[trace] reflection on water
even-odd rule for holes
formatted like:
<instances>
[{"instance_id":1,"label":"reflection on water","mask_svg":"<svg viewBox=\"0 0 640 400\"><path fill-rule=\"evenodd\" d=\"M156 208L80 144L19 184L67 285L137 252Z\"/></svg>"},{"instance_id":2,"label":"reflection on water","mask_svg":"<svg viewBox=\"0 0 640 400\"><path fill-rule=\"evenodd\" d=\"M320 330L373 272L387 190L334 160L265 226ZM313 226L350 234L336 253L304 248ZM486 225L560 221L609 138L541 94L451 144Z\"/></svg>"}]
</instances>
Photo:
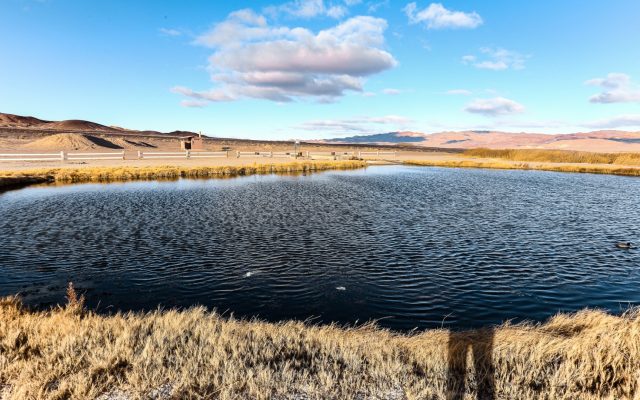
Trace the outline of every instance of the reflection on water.
<instances>
[{"instance_id":1,"label":"reflection on water","mask_svg":"<svg viewBox=\"0 0 640 400\"><path fill-rule=\"evenodd\" d=\"M606 308L615 312L640 302L640 251L615 249L614 242L638 240L640 179L610 176L567 174L536 171L500 171L404 167L374 167L366 170L329 172L307 176L254 176L223 180L181 180L170 182L142 182L31 188L0 194L0 295L21 292L29 304L46 305L63 301L66 282L73 281L86 295L90 305L102 311L157 308L201 304L241 316L257 316L269 320L314 318L317 322L351 323L379 319L381 325L397 329L436 327L470 327L498 323L509 318L543 319L561 310L570 311L588 306Z\"/></svg>"}]
</instances>

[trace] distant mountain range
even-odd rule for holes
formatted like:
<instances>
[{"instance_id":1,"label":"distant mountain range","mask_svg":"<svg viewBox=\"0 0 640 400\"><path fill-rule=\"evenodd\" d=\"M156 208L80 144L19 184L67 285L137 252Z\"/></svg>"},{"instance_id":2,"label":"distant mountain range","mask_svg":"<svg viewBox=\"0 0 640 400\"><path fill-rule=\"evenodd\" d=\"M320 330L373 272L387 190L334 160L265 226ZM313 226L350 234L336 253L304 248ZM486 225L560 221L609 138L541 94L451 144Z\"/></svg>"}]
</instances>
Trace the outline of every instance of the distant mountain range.
<instances>
[{"instance_id":1,"label":"distant mountain range","mask_svg":"<svg viewBox=\"0 0 640 400\"><path fill-rule=\"evenodd\" d=\"M175 131L166 133L150 130L141 131L122 128L114 126L107 126L94 122L83 120L48 121L29 116L22 116L4 113L0 113L0 129L21 130L28 132L38 133L45 132L83 133L129 135L147 135L178 136L193 135L196 133L185 131Z\"/></svg>"},{"instance_id":2,"label":"distant mountain range","mask_svg":"<svg viewBox=\"0 0 640 400\"><path fill-rule=\"evenodd\" d=\"M611 130L562 134L516 133L493 131L474 131L442 132L429 134L418 132L394 132L338 138L322 141L331 143L376 144L388 144L464 149L481 147L498 149L514 148L552 149L605 152L640 151L640 132L634 132Z\"/></svg>"},{"instance_id":3,"label":"distant mountain range","mask_svg":"<svg viewBox=\"0 0 640 400\"><path fill-rule=\"evenodd\" d=\"M524 148L572 150L598 152L640 152L640 132L609 130L563 134L517 133L494 131L469 131L426 133L404 131L355 136L317 141L327 143L395 145L463 149L483 147L488 148ZM81 120L45 121L34 117L0 113L0 132L16 130L27 134L31 133L40 136L55 133L76 133L109 135L158 136L169 137L193 135L192 131L176 131L165 133L151 130L143 131L133 130Z\"/></svg>"}]
</instances>

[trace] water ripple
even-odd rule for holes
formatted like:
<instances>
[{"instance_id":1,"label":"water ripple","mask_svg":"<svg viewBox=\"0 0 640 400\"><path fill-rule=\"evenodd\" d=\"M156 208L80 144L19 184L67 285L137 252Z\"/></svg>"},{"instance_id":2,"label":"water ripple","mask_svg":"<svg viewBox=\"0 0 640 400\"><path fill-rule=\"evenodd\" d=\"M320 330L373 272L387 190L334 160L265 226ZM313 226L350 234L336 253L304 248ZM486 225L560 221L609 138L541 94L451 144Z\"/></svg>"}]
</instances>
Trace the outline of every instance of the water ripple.
<instances>
[{"instance_id":1,"label":"water ripple","mask_svg":"<svg viewBox=\"0 0 640 400\"><path fill-rule=\"evenodd\" d=\"M20 292L29 304L44 306L63 301L66 283L71 280L85 293L90 306L106 311L185 307L199 304L241 316L255 316L269 320L314 318L316 322L355 323L374 319L384 326L401 329L447 326L468 327L499 323L509 318L541 320L557 312L596 306L614 311L640 302L640 252L615 249L612 243L636 239L639 218L640 180L613 176L563 174L537 171L499 171L398 167L384 167L292 177L264 176L235 179L64 186L31 188L0 194L0 295Z\"/></svg>"}]
</instances>

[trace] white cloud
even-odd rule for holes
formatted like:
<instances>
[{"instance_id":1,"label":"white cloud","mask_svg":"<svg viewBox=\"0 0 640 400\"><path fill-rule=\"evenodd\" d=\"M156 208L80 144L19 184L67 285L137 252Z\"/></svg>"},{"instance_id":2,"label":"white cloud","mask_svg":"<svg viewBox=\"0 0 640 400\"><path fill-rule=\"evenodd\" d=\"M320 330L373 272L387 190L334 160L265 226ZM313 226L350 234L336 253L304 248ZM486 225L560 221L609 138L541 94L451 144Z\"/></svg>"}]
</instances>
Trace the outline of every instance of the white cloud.
<instances>
[{"instance_id":1,"label":"white cloud","mask_svg":"<svg viewBox=\"0 0 640 400\"><path fill-rule=\"evenodd\" d=\"M401 90L392 88L385 88L387 89L383 89L382 92L383 93L387 95L397 95L401 94Z\"/></svg>"},{"instance_id":2,"label":"white cloud","mask_svg":"<svg viewBox=\"0 0 640 400\"><path fill-rule=\"evenodd\" d=\"M307 19L322 16L338 19L342 18L348 14L348 7L359 4L360 0L345 0L344 5L340 4L332 4L328 5L322 0L293 0L278 6L270 6L265 8L265 13L274 17L280 14L285 14L293 17Z\"/></svg>"},{"instance_id":3,"label":"white cloud","mask_svg":"<svg viewBox=\"0 0 640 400\"><path fill-rule=\"evenodd\" d=\"M424 9L418 10L417 3L413 2L407 5L403 10L408 17L411 24L424 23L428 29L441 29L452 28L450 29L465 28L472 29L481 25L483 21L479 14L475 12L465 13L466 12L448 10L441 3L432 3Z\"/></svg>"},{"instance_id":4,"label":"white cloud","mask_svg":"<svg viewBox=\"0 0 640 400\"><path fill-rule=\"evenodd\" d=\"M332 18L339 19L347 15L348 14L348 10L343 6L332 6L327 9L326 14L328 16Z\"/></svg>"},{"instance_id":5,"label":"white cloud","mask_svg":"<svg viewBox=\"0 0 640 400\"><path fill-rule=\"evenodd\" d=\"M445 94L452 95L460 95L469 96L473 94L471 91L464 89L453 89L445 92Z\"/></svg>"},{"instance_id":6,"label":"white cloud","mask_svg":"<svg viewBox=\"0 0 640 400\"><path fill-rule=\"evenodd\" d=\"M201 92L197 92L185 87L177 86L171 89L172 93L180 94L193 99L198 100L198 104L203 105L204 102L212 102L231 101L235 99L229 96L223 92L215 90ZM195 104L193 103L185 103L188 104ZM184 101L182 105L185 105Z\"/></svg>"},{"instance_id":7,"label":"white cloud","mask_svg":"<svg viewBox=\"0 0 640 400\"><path fill-rule=\"evenodd\" d=\"M175 87L172 91L200 101L229 101L245 98L255 98L283 102L310 98L322 102L334 101L349 91L362 92L366 77L394 67L397 63L393 56L382 48L384 44L384 32L388 23L383 19L365 16L351 18L331 28L315 33L301 27L270 26L265 18L250 10L241 10L233 13L224 21L216 25L208 32L198 37L194 43L214 49L214 53L210 56L208 68L212 79L217 85L211 90L201 92L182 87Z\"/></svg>"},{"instance_id":8,"label":"white cloud","mask_svg":"<svg viewBox=\"0 0 640 400\"><path fill-rule=\"evenodd\" d=\"M180 104L184 107L193 108L200 108L204 107L209 104L209 102L204 100L182 100Z\"/></svg>"},{"instance_id":9,"label":"white cloud","mask_svg":"<svg viewBox=\"0 0 640 400\"><path fill-rule=\"evenodd\" d=\"M512 100L502 97L495 97L497 98L483 99L477 99L468 104L465 108L467 112L480 114L491 117L503 116L520 113L524 111L524 106Z\"/></svg>"},{"instance_id":10,"label":"white cloud","mask_svg":"<svg viewBox=\"0 0 640 400\"><path fill-rule=\"evenodd\" d=\"M388 115L380 117L361 117L346 119L324 120L314 120L305 122L295 128L308 131L324 131L332 134L341 133L379 133L381 126L391 126L384 129L402 129L415 122L411 119L403 116L395 115Z\"/></svg>"},{"instance_id":11,"label":"white cloud","mask_svg":"<svg viewBox=\"0 0 640 400\"><path fill-rule=\"evenodd\" d=\"M389 0L381 0L383 1L371 2L369 3L368 7L368 11L369 13L373 13L377 12L380 8L389 6Z\"/></svg>"},{"instance_id":12,"label":"white cloud","mask_svg":"<svg viewBox=\"0 0 640 400\"><path fill-rule=\"evenodd\" d=\"M622 115L596 121L585 124L585 126L592 128L603 129L628 128L635 128L640 129L640 114L628 114L626 115Z\"/></svg>"},{"instance_id":13,"label":"white cloud","mask_svg":"<svg viewBox=\"0 0 640 400\"><path fill-rule=\"evenodd\" d=\"M603 92L590 97L589 101L593 103L613 103L636 102L640 102L640 86L632 82L632 81L629 75L621 73L610 73L604 78L597 78L586 81L585 84L593 86L599 86L603 88Z\"/></svg>"},{"instance_id":14,"label":"white cloud","mask_svg":"<svg viewBox=\"0 0 640 400\"><path fill-rule=\"evenodd\" d=\"M509 69L520 70L525 68L525 61L528 57L516 52L507 50L502 48L496 48L482 47L479 52L484 56L482 60L478 56L472 55L466 55L462 57L463 64L472 65L480 69L488 69L496 71Z\"/></svg>"},{"instance_id":15,"label":"white cloud","mask_svg":"<svg viewBox=\"0 0 640 400\"><path fill-rule=\"evenodd\" d=\"M177 29L161 28L158 30L162 35L167 36L171 36L176 37L174 36L179 36L183 33Z\"/></svg>"}]
</instances>

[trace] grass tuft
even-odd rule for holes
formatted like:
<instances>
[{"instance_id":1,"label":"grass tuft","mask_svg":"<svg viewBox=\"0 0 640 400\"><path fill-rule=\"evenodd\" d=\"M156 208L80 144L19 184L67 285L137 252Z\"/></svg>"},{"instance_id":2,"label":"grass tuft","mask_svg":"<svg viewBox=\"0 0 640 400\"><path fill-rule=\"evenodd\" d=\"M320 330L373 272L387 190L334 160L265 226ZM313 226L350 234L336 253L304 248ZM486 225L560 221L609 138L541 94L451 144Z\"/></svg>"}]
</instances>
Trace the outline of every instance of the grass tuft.
<instances>
[{"instance_id":1,"label":"grass tuft","mask_svg":"<svg viewBox=\"0 0 640 400\"><path fill-rule=\"evenodd\" d=\"M575 163L598 164L610 164L621 165L640 166L640 153L598 153L574 151L533 149L496 149L478 148L464 151L462 155L477 158L495 158L513 161L546 162L555 163Z\"/></svg>"},{"instance_id":2,"label":"grass tuft","mask_svg":"<svg viewBox=\"0 0 640 400\"><path fill-rule=\"evenodd\" d=\"M348 329L335 326L313 326L300 322L267 323L226 318L202 308L119 314L104 316L86 310L81 318L60 308L37 312L25 309L16 297L0 299L0 390L7 399L110 398L172 398L259 399L401 399L493 398L500 399L633 399L640 395L640 312L634 309L618 317L594 310L558 315L542 324L505 324L495 328L464 332L451 332L444 329L398 334L369 325Z\"/></svg>"},{"instance_id":3,"label":"grass tuft","mask_svg":"<svg viewBox=\"0 0 640 400\"><path fill-rule=\"evenodd\" d=\"M538 170L558 172L577 173L608 174L626 176L640 176L640 168L611 165L589 165L567 164L542 163L524 162L497 161L477 160L410 160L403 163L408 165L438 167L457 168L479 168L496 169L519 170Z\"/></svg>"},{"instance_id":4,"label":"grass tuft","mask_svg":"<svg viewBox=\"0 0 640 400\"><path fill-rule=\"evenodd\" d=\"M184 178L207 178L240 176L258 174L285 173L299 173L338 169L354 169L367 167L364 161L306 161L300 162L265 164L256 164L240 166L181 167L177 166L142 167L53 168L49 169L17 171L0 171L0 187L12 185L42 182L62 182L66 183L99 182L142 180L166 180Z\"/></svg>"}]
</instances>

